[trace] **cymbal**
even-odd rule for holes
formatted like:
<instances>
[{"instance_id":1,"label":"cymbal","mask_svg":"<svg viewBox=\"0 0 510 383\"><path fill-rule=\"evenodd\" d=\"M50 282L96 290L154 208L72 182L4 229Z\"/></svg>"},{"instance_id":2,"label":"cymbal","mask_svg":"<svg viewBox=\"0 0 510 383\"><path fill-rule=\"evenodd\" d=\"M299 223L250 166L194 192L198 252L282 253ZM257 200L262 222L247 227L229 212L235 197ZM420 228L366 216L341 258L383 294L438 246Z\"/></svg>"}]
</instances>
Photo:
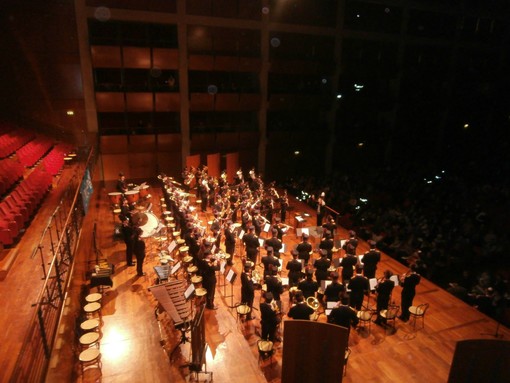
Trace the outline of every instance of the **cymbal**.
<instances>
[{"instance_id":1,"label":"cymbal","mask_svg":"<svg viewBox=\"0 0 510 383\"><path fill-rule=\"evenodd\" d=\"M138 212L132 215L132 221L134 225L139 226L144 226L148 221L148 217L145 213L139 212Z\"/></svg>"}]
</instances>

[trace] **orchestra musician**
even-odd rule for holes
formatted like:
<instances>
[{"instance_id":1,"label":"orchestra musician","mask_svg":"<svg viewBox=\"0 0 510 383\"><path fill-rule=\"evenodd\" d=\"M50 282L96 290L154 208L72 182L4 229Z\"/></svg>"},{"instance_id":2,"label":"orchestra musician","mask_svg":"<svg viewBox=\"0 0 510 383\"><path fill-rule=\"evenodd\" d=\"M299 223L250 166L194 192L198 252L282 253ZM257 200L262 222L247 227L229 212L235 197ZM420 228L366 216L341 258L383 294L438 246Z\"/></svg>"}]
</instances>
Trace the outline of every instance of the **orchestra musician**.
<instances>
[{"instance_id":1,"label":"orchestra musician","mask_svg":"<svg viewBox=\"0 0 510 383\"><path fill-rule=\"evenodd\" d=\"M266 248L270 247L273 249L275 257L280 259L280 250L281 250L283 246L282 241L278 239L277 235L278 235L277 229L273 229L272 232L272 237L268 239L265 240L264 245Z\"/></svg>"},{"instance_id":2,"label":"orchestra musician","mask_svg":"<svg viewBox=\"0 0 510 383\"><path fill-rule=\"evenodd\" d=\"M332 259L334 244L334 242L330 231L325 231L322 239L320 243L319 244L319 249L325 250L327 253L327 258Z\"/></svg>"},{"instance_id":3,"label":"orchestra musician","mask_svg":"<svg viewBox=\"0 0 510 383\"><path fill-rule=\"evenodd\" d=\"M337 226L334 219L331 215L328 215L326 222L321 226L324 228L325 232L326 230L330 232L333 238L334 238L336 232Z\"/></svg>"},{"instance_id":4,"label":"orchestra musician","mask_svg":"<svg viewBox=\"0 0 510 383\"><path fill-rule=\"evenodd\" d=\"M364 294L369 294L369 280L361 274L362 269L359 267L355 267L355 275L349 280L348 287L350 291L349 301L351 306L357 310L361 310L364 298Z\"/></svg>"},{"instance_id":5,"label":"orchestra musician","mask_svg":"<svg viewBox=\"0 0 510 383\"><path fill-rule=\"evenodd\" d=\"M358 240L356 237L356 232L352 230L350 231L349 232L349 239L344 243L343 248L343 249L347 251L347 248L349 245L353 247L354 249L353 255L354 254L355 254L357 246L358 246Z\"/></svg>"},{"instance_id":6,"label":"orchestra musician","mask_svg":"<svg viewBox=\"0 0 510 383\"><path fill-rule=\"evenodd\" d=\"M126 262L127 266L134 266L133 260L134 244L134 230L128 218L123 215L118 215L121 220L121 231L122 237L126 245Z\"/></svg>"},{"instance_id":7,"label":"orchestra musician","mask_svg":"<svg viewBox=\"0 0 510 383\"><path fill-rule=\"evenodd\" d=\"M200 195L201 203L201 210L202 212L206 212L208 204L209 193L210 189L206 178L203 178L200 182L198 187Z\"/></svg>"},{"instance_id":8,"label":"orchestra musician","mask_svg":"<svg viewBox=\"0 0 510 383\"><path fill-rule=\"evenodd\" d=\"M391 296L392 291L394 287L394 282L389 278L392 276L392 272L390 270L386 270L383 277L378 282L376 287L377 297L377 308L376 306L377 314L377 319L373 322L379 325L382 325L384 320L380 315L380 311L388 309L389 303Z\"/></svg>"},{"instance_id":9,"label":"orchestra musician","mask_svg":"<svg viewBox=\"0 0 510 383\"><path fill-rule=\"evenodd\" d=\"M272 303L274 302L272 293L268 292L263 295L263 301L260 305L261 319L261 337L265 340L269 340L273 342L281 340L276 336L277 327L281 320L278 308L279 307Z\"/></svg>"},{"instance_id":10,"label":"orchestra musician","mask_svg":"<svg viewBox=\"0 0 510 383\"><path fill-rule=\"evenodd\" d=\"M262 257L261 261L264 267L264 271L263 275L265 279L268 275L271 275L271 272L275 267L277 270L280 265L279 260L274 256L272 247L266 247L267 255Z\"/></svg>"},{"instance_id":11,"label":"orchestra musician","mask_svg":"<svg viewBox=\"0 0 510 383\"><path fill-rule=\"evenodd\" d=\"M342 281L344 284L348 283L352 276L354 272L354 268L359 262L359 260L354 253L355 249L352 245L348 245L346 250L347 252L343 259L341 263L342 269Z\"/></svg>"},{"instance_id":12,"label":"orchestra musician","mask_svg":"<svg viewBox=\"0 0 510 383\"><path fill-rule=\"evenodd\" d=\"M356 311L350 307L346 305L341 303L343 298L340 295L339 302L336 307L332 309L328 318L328 323L335 324L343 327L348 329L349 335L351 327L355 328L358 324L359 320L356 314Z\"/></svg>"},{"instance_id":13,"label":"orchestra musician","mask_svg":"<svg viewBox=\"0 0 510 383\"><path fill-rule=\"evenodd\" d=\"M412 264L409 271L400 278L402 288L401 295L401 314L398 318L406 323L408 321L410 316L409 309L412 305L415 293L416 286L420 283L421 279L420 275L416 272L417 266L416 264Z\"/></svg>"},{"instance_id":14,"label":"orchestra musician","mask_svg":"<svg viewBox=\"0 0 510 383\"><path fill-rule=\"evenodd\" d=\"M232 226L232 222L233 221L229 220L226 222L226 226L224 230L225 244L225 251L226 253L231 255L232 256L228 259L227 264L231 266L233 264L233 260L235 253L236 239L236 235Z\"/></svg>"},{"instance_id":15,"label":"orchestra musician","mask_svg":"<svg viewBox=\"0 0 510 383\"><path fill-rule=\"evenodd\" d=\"M241 275L241 300L242 304L246 304L250 309L249 313L246 316L246 320L250 320L253 319L252 314L255 288L253 279L252 278L252 274L251 267L245 264L244 271Z\"/></svg>"},{"instance_id":16,"label":"orchestra musician","mask_svg":"<svg viewBox=\"0 0 510 383\"><path fill-rule=\"evenodd\" d=\"M330 267L331 263L330 259L327 258L327 254L326 250L325 250L320 249L320 258L314 261L315 275L316 279L320 286L322 280L324 280L328 279L328 268Z\"/></svg>"},{"instance_id":17,"label":"orchestra musician","mask_svg":"<svg viewBox=\"0 0 510 383\"><path fill-rule=\"evenodd\" d=\"M317 292L319 288L319 284L317 281L313 280L313 270L311 269L306 269L305 274L306 276L305 280L301 281L298 285L298 289L302 292L305 298L306 299L310 297L314 297Z\"/></svg>"},{"instance_id":18,"label":"orchestra musician","mask_svg":"<svg viewBox=\"0 0 510 383\"><path fill-rule=\"evenodd\" d=\"M305 303L304 297L302 291L297 291L295 295L295 303L289 310L287 316L293 319L310 320L311 315L314 314L314 310Z\"/></svg>"},{"instance_id":19,"label":"orchestra musician","mask_svg":"<svg viewBox=\"0 0 510 383\"><path fill-rule=\"evenodd\" d=\"M298 254L299 259L302 259L305 267L309 264L309 261L312 250L312 245L308 242L309 238L309 235L303 232L302 237L302 242L297 245L296 249L299 255Z\"/></svg>"},{"instance_id":20,"label":"orchestra musician","mask_svg":"<svg viewBox=\"0 0 510 383\"><path fill-rule=\"evenodd\" d=\"M146 247L144 241L141 237L143 232L141 228L138 227L134 229L134 253L136 258L137 276L144 276L146 272L143 272L143 263L146 255L145 252Z\"/></svg>"},{"instance_id":21,"label":"orchestra musician","mask_svg":"<svg viewBox=\"0 0 510 383\"><path fill-rule=\"evenodd\" d=\"M202 286L207 290L206 299L206 309L216 310L218 307L214 303L216 284L216 271L220 269L217 259L212 255L210 249L206 249L203 254L203 257L199 260L198 265L199 272L202 277Z\"/></svg>"},{"instance_id":22,"label":"orchestra musician","mask_svg":"<svg viewBox=\"0 0 510 383\"><path fill-rule=\"evenodd\" d=\"M260 244L258 238L255 234L255 230L253 226L250 226L248 232L243 236L242 241L246 248L246 255L247 259L256 264L257 260L258 250Z\"/></svg>"},{"instance_id":23,"label":"orchestra musician","mask_svg":"<svg viewBox=\"0 0 510 383\"><path fill-rule=\"evenodd\" d=\"M255 210L253 214L252 220L252 224L255 228L255 232L256 236L260 237L262 230L263 226L265 222L264 218L260 215L260 211L259 210Z\"/></svg>"},{"instance_id":24,"label":"orchestra musician","mask_svg":"<svg viewBox=\"0 0 510 383\"><path fill-rule=\"evenodd\" d=\"M291 250L292 259L287 263L286 268L288 271L289 285L290 287L297 286L302 277L302 272L303 264L298 258L299 253L295 250Z\"/></svg>"},{"instance_id":25,"label":"orchestra musician","mask_svg":"<svg viewBox=\"0 0 510 383\"><path fill-rule=\"evenodd\" d=\"M345 291L345 286L341 283L339 283L338 278L339 280L339 276L337 272L333 272L331 275L332 277L332 281L326 288L324 292L324 296L325 302L336 302L338 299L341 294L342 296Z\"/></svg>"},{"instance_id":26,"label":"orchestra musician","mask_svg":"<svg viewBox=\"0 0 510 383\"><path fill-rule=\"evenodd\" d=\"M287 190L285 189L280 199L280 216L281 222L285 223L286 221L286 216L287 210L289 207L289 202L287 192Z\"/></svg>"},{"instance_id":27,"label":"orchestra musician","mask_svg":"<svg viewBox=\"0 0 510 383\"><path fill-rule=\"evenodd\" d=\"M376 242L371 240L367 242L371 248L364 254L363 259L363 272L364 276L368 278L368 279L375 278L376 271L377 269L377 265L381 258L380 252L376 250Z\"/></svg>"},{"instance_id":28,"label":"orchestra musician","mask_svg":"<svg viewBox=\"0 0 510 383\"><path fill-rule=\"evenodd\" d=\"M127 190L128 192L128 187L125 176L123 172L119 172L119 177L116 184L116 190L121 193L124 194Z\"/></svg>"},{"instance_id":29,"label":"orchestra musician","mask_svg":"<svg viewBox=\"0 0 510 383\"><path fill-rule=\"evenodd\" d=\"M273 230L276 230L277 232L277 238L281 241L283 241L284 229L285 225L281 223L281 219L278 217L275 218L275 223L273 226Z\"/></svg>"},{"instance_id":30,"label":"orchestra musician","mask_svg":"<svg viewBox=\"0 0 510 383\"><path fill-rule=\"evenodd\" d=\"M265 278L265 282L267 287L267 292L271 293L274 299L277 303L281 310L281 301L280 297L283 292L283 286L281 280L277 275L277 267L272 266L270 270L270 274Z\"/></svg>"}]
</instances>

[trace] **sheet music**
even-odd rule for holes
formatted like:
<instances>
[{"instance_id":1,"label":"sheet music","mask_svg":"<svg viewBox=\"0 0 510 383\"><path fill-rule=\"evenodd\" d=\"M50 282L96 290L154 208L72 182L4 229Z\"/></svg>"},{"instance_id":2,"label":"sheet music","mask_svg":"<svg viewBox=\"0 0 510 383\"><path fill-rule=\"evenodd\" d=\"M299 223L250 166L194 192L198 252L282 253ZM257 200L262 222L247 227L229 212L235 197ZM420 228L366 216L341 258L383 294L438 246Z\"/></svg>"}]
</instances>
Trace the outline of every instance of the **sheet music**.
<instances>
[{"instance_id":1,"label":"sheet music","mask_svg":"<svg viewBox=\"0 0 510 383\"><path fill-rule=\"evenodd\" d=\"M282 277L281 279L283 287L284 286L288 286L289 284L289 278L285 277Z\"/></svg>"},{"instance_id":2,"label":"sheet music","mask_svg":"<svg viewBox=\"0 0 510 383\"><path fill-rule=\"evenodd\" d=\"M375 289L377 285L377 280L376 278L373 278L369 279L370 290L375 290Z\"/></svg>"},{"instance_id":3,"label":"sheet music","mask_svg":"<svg viewBox=\"0 0 510 383\"><path fill-rule=\"evenodd\" d=\"M265 246L264 245L264 239L260 238L258 238L260 248L261 247Z\"/></svg>"},{"instance_id":4,"label":"sheet music","mask_svg":"<svg viewBox=\"0 0 510 383\"><path fill-rule=\"evenodd\" d=\"M195 290L194 284L190 284L186 290L185 289L184 296L185 300L188 300L194 292Z\"/></svg>"},{"instance_id":5,"label":"sheet music","mask_svg":"<svg viewBox=\"0 0 510 383\"><path fill-rule=\"evenodd\" d=\"M392 275L389 279L393 281L395 285L395 286L399 286L399 282L398 277L397 275Z\"/></svg>"},{"instance_id":6,"label":"sheet music","mask_svg":"<svg viewBox=\"0 0 510 383\"><path fill-rule=\"evenodd\" d=\"M174 249L175 249L176 245L176 241L174 240L169 244L168 248L168 252L171 254Z\"/></svg>"},{"instance_id":7,"label":"sheet music","mask_svg":"<svg viewBox=\"0 0 510 383\"><path fill-rule=\"evenodd\" d=\"M362 262L364 255L364 254L356 256L358 257L360 263L362 263Z\"/></svg>"},{"instance_id":8,"label":"sheet music","mask_svg":"<svg viewBox=\"0 0 510 383\"><path fill-rule=\"evenodd\" d=\"M245 233L244 230L241 230L238 237L240 239L242 239Z\"/></svg>"},{"instance_id":9,"label":"sheet music","mask_svg":"<svg viewBox=\"0 0 510 383\"><path fill-rule=\"evenodd\" d=\"M232 279L234 278L235 273L233 269L231 268L228 273L227 272L226 278L229 283L232 283Z\"/></svg>"},{"instance_id":10,"label":"sheet music","mask_svg":"<svg viewBox=\"0 0 510 383\"><path fill-rule=\"evenodd\" d=\"M327 309L331 309L335 308L338 302L330 301L329 301L325 304L327 304Z\"/></svg>"},{"instance_id":11,"label":"sheet music","mask_svg":"<svg viewBox=\"0 0 510 383\"><path fill-rule=\"evenodd\" d=\"M282 243L282 247L279 251L279 253L284 253L285 251L286 246L285 243Z\"/></svg>"},{"instance_id":12,"label":"sheet music","mask_svg":"<svg viewBox=\"0 0 510 383\"><path fill-rule=\"evenodd\" d=\"M322 280L321 283L321 288L325 291L327 287L328 286L333 282L330 280Z\"/></svg>"},{"instance_id":13,"label":"sheet music","mask_svg":"<svg viewBox=\"0 0 510 383\"><path fill-rule=\"evenodd\" d=\"M306 220L300 216L295 216L295 219L300 223Z\"/></svg>"},{"instance_id":14,"label":"sheet music","mask_svg":"<svg viewBox=\"0 0 510 383\"><path fill-rule=\"evenodd\" d=\"M263 232L268 233L270 228L270 224L268 223L267 223L264 225Z\"/></svg>"},{"instance_id":15,"label":"sheet music","mask_svg":"<svg viewBox=\"0 0 510 383\"><path fill-rule=\"evenodd\" d=\"M343 247L347 241L347 239L343 239L341 240L340 241L340 248L344 248Z\"/></svg>"},{"instance_id":16,"label":"sheet music","mask_svg":"<svg viewBox=\"0 0 510 383\"><path fill-rule=\"evenodd\" d=\"M326 316L329 316L332 310L330 309L326 309L325 312Z\"/></svg>"},{"instance_id":17,"label":"sheet music","mask_svg":"<svg viewBox=\"0 0 510 383\"><path fill-rule=\"evenodd\" d=\"M280 272L282 269L283 264L283 260L282 259L278 259L279 264L278 271Z\"/></svg>"},{"instance_id":18,"label":"sheet music","mask_svg":"<svg viewBox=\"0 0 510 383\"><path fill-rule=\"evenodd\" d=\"M179 269L181 267L181 263L180 261L176 263L172 268L170 272L170 275L174 275Z\"/></svg>"}]
</instances>

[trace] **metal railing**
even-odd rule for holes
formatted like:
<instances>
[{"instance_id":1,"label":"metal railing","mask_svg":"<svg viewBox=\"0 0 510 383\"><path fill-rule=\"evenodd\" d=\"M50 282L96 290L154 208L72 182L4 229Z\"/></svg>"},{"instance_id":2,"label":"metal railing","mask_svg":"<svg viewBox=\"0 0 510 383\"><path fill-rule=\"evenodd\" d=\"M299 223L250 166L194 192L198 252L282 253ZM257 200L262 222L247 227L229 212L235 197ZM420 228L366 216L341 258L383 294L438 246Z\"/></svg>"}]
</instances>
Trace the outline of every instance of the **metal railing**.
<instances>
[{"instance_id":1,"label":"metal railing","mask_svg":"<svg viewBox=\"0 0 510 383\"><path fill-rule=\"evenodd\" d=\"M86 169L91 168L95 160L93 149L87 148L78 157L78 163L74 174L66 188L58 205L52 214L38 244L32 253L32 257L39 255L41 259L43 285L36 301L32 306L36 308L27 332L13 372L10 379L11 382L42 382L45 378L62 313L73 270L75 253L79 242L81 228L85 213L80 195L80 188Z\"/></svg>"}]
</instances>

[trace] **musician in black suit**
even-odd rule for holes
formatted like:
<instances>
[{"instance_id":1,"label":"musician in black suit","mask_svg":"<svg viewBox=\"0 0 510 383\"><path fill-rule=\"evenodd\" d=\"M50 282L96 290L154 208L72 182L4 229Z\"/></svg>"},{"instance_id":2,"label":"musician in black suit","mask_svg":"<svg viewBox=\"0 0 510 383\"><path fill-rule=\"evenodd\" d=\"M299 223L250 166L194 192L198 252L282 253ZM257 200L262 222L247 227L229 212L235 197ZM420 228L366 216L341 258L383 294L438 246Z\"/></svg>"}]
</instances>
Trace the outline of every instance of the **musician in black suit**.
<instances>
[{"instance_id":1,"label":"musician in black suit","mask_svg":"<svg viewBox=\"0 0 510 383\"><path fill-rule=\"evenodd\" d=\"M283 241L284 229L285 225L282 224L281 221L280 217L276 217L275 219L275 223L272 228L272 229L277 231L277 238L281 241Z\"/></svg>"},{"instance_id":2,"label":"musician in black suit","mask_svg":"<svg viewBox=\"0 0 510 383\"><path fill-rule=\"evenodd\" d=\"M271 293L272 294L275 301L276 301L280 308L281 308L281 301L280 297L283 292L283 286L281 280L278 278L277 273L277 269L273 268L271 270L270 276L269 274L265 279L265 281L267 288L267 292Z\"/></svg>"},{"instance_id":3,"label":"musician in black suit","mask_svg":"<svg viewBox=\"0 0 510 383\"><path fill-rule=\"evenodd\" d=\"M394 287L394 282L389 278L392 276L392 272L387 269L384 273L384 277L381 279L376 287L377 297L377 306L376 311L377 309L377 318L375 321L375 323L380 325L383 324L384 319L380 315L380 311L388 309L389 303L391 296L392 291Z\"/></svg>"},{"instance_id":4,"label":"musician in black suit","mask_svg":"<svg viewBox=\"0 0 510 383\"><path fill-rule=\"evenodd\" d=\"M247 259L248 259L255 264L256 264L257 260L258 250L260 244L259 243L258 237L255 235L253 226L250 226L248 233L243 236L242 240L246 247L246 253Z\"/></svg>"},{"instance_id":5,"label":"musician in black suit","mask_svg":"<svg viewBox=\"0 0 510 383\"><path fill-rule=\"evenodd\" d=\"M230 220L228 221L227 222L227 226L226 226L224 231L225 241L225 251L226 253L231 255L231 256L227 262L227 264L231 266L233 264L233 260L235 253L236 239L236 235L232 227L232 221Z\"/></svg>"},{"instance_id":6,"label":"musician in black suit","mask_svg":"<svg viewBox=\"0 0 510 383\"><path fill-rule=\"evenodd\" d=\"M335 324L343 327L348 329L350 335L350 328L353 327L355 328L359 322L357 315L355 310L348 306L343 304L339 304L333 309L328 317L328 323Z\"/></svg>"},{"instance_id":7,"label":"musician in black suit","mask_svg":"<svg viewBox=\"0 0 510 383\"><path fill-rule=\"evenodd\" d=\"M116 184L116 190L119 192L124 194L127 190L128 192L128 188L124 173L120 172L122 173L119 173L119 177Z\"/></svg>"},{"instance_id":8,"label":"musician in black suit","mask_svg":"<svg viewBox=\"0 0 510 383\"><path fill-rule=\"evenodd\" d=\"M202 212L206 212L207 207L208 203L209 191L210 191L208 183L206 178L204 178L198 185L198 189L200 194L201 204L201 210Z\"/></svg>"},{"instance_id":9,"label":"musician in black suit","mask_svg":"<svg viewBox=\"0 0 510 383\"><path fill-rule=\"evenodd\" d=\"M203 253L203 257L198 261L198 265L199 272L202 277L202 286L207 290L206 301L206 308L213 310L217 309L214 303L216 283L216 271L220 268L216 259L212 255L210 250L206 249Z\"/></svg>"},{"instance_id":10,"label":"musician in black suit","mask_svg":"<svg viewBox=\"0 0 510 383\"><path fill-rule=\"evenodd\" d=\"M264 271L263 275L265 279L268 275L271 275L272 270L275 269L277 270L280 265L279 260L275 257L273 253L273 249L271 247L267 247L266 252L267 250L267 255L262 257L261 261L264 267Z\"/></svg>"},{"instance_id":11,"label":"musician in black suit","mask_svg":"<svg viewBox=\"0 0 510 383\"><path fill-rule=\"evenodd\" d=\"M302 276L302 266L303 268L301 261L297 259L298 255L298 253L295 249L291 252L292 256L292 260L291 260L287 263L286 268L288 271L289 285L290 287L297 286Z\"/></svg>"},{"instance_id":12,"label":"musician in black suit","mask_svg":"<svg viewBox=\"0 0 510 383\"><path fill-rule=\"evenodd\" d=\"M305 273L306 275L306 279L302 281L298 284L298 289L302 292L305 299L311 296L315 296L315 295L319 288L319 286L318 282L314 281L313 278L313 272L311 269L307 269Z\"/></svg>"},{"instance_id":13,"label":"musician in black suit","mask_svg":"<svg viewBox=\"0 0 510 383\"><path fill-rule=\"evenodd\" d=\"M327 252L327 258L332 259L334 244L334 242L330 232L329 231L325 231L324 236L319 245L319 249L324 250Z\"/></svg>"},{"instance_id":14,"label":"musician in black suit","mask_svg":"<svg viewBox=\"0 0 510 383\"><path fill-rule=\"evenodd\" d=\"M143 271L143 264L145 257L145 250L146 248L145 243L141 236L143 232L139 227L134 230L134 248L133 248L137 263L137 276L144 276L145 274Z\"/></svg>"},{"instance_id":15,"label":"musician in black suit","mask_svg":"<svg viewBox=\"0 0 510 383\"><path fill-rule=\"evenodd\" d=\"M272 237L266 240L265 241L264 245L267 249L267 247L271 247L273 249L275 257L280 258L280 250L282 249L283 245L281 241L277 237L278 233L276 229L272 229Z\"/></svg>"},{"instance_id":16,"label":"musician in black suit","mask_svg":"<svg viewBox=\"0 0 510 383\"><path fill-rule=\"evenodd\" d=\"M251 311L246 315L246 320L251 320L252 318L253 305L254 295L255 290L254 283L251 277L251 267L247 265L244 267L244 271L241 275L241 302L249 306Z\"/></svg>"},{"instance_id":17,"label":"musician in black suit","mask_svg":"<svg viewBox=\"0 0 510 383\"><path fill-rule=\"evenodd\" d=\"M401 278L401 284L402 288L401 297L401 314L399 317L400 320L407 322L410 316L409 309L412 305L413 300L416 292L416 286L420 283L421 279L420 275L416 271L417 265L413 263L410 267L410 271Z\"/></svg>"},{"instance_id":18,"label":"musician in black suit","mask_svg":"<svg viewBox=\"0 0 510 383\"><path fill-rule=\"evenodd\" d=\"M377 268L377 264L380 262L381 256L380 252L376 250L376 241L368 241L370 248L363 256L363 272L364 276L368 278L368 279L375 278Z\"/></svg>"},{"instance_id":19,"label":"musician in black suit","mask_svg":"<svg viewBox=\"0 0 510 383\"><path fill-rule=\"evenodd\" d=\"M265 222L261 215L260 214L259 210L255 210L253 214L252 221L252 223L255 228L255 232L256 236L260 237L262 230L263 226Z\"/></svg>"},{"instance_id":20,"label":"musician in black suit","mask_svg":"<svg viewBox=\"0 0 510 383\"><path fill-rule=\"evenodd\" d=\"M356 271L354 276L350 280L348 284L348 288L350 291L350 306L355 308L357 311L361 310L364 298L364 294L368 294L369 290L369 283L368 279L361 274L361 268L356 267Z\"/></svg>"},{"instance_id":21,"label":"musician in black suit","mask_svg":"<svg viewBox=\"0 0 510 383\"><path fill-rule=\"evenodd\" d=\"M343 248L343 249L347 251L347 248L350 244L354 249L354 254L355 254L357 246L358 246L358 240L356 236L356 232L352 230L350 231L349 232L349 239L344 243Z\"/></svg>"},{"instance_id":22,"label":"musician in black suit","mask_svg":"<svg viewBox=\"0 0 510 383\"><path fill-rule=\"evenodd\" d=\"M332 237L334 238L336 232L337 226L334 219L331 215L328 215L327 222L322 225L323 228L331 233Z\"/></svg>"},{"instance_id":23,"label":"musician in black suit","mask_svg":"<svg viewBox=\"0 0 510 383\"><path fill-rule=\"evenodd\" d=\"M348 246L348 252L343 258L341 263L342 269L342 283L347 284L353 275L354 273L354 268L358 263L358 259L352 252L354 251L352 246Z\"/></svg>"},{"instance_id":24,"label":"musician in black suit","mask_svg":"<svg viewBox=\"0 0 510 383\"><path fill-rule=\"evenodd\" d=\"M312 246L308 241L309 237L308 234L303 234L302 237L302 242L297 245L296 249L299 255L298 254L299 259L303 259L304 260L304 264L305 268L308 265L310 257L310 253L312 252Z\"/></svg>"},{"instance_id":25,"label":"musician in black suit","mask_svg":"<svg viewBox=\"0 0 510 383\"><path fill-rule=\"evenodd\" d=\"M327 258L327 254L326 250L320 250L321 254L321 257L314 262L314 268L316 269L315 274L316 279L320 286L322 280L324 280L328 279L328 268L330 267L331 263L330 259Z\"/></svg>"},{"instance_id":26,"label":"musician in black suit","mask_svg":"<svg viewBox=\"0 0 510 383\"><path fill-rule=\"evenodd\" d=\"M273 295L269 292L263 295L265 301L260 304L261 320L261 335L262 339L267 340L274 342L280 339L277 339L276 334L277 327L281 320L279 316L279 310L273 300Z\"/></svg>"},{"instance_id":27,"label":"musician in black suit","mask_svg":"<svg viewBox=\"0 0 510 383\"><path fill-rule=\"evenodd\" d=\"M342 295L345 291L345 286L338 281L339 277L338 273L333 271L332 276L332 281L326 288L324 292L324 298L326 302L334 302L338 301L340 295Z\"/></svg>"},{"instance_id":28,"label":"musician in black suit","mask_svg":"<svg viewBox=\"0 0 510 383\"><path fill-rule=\"evenodd\" d=\"M295 296L296 303L289 310L287 316L293 319L310 320L310 316L314 313L314 310L305 303L303 293L300 291L298 291Z\"/></svg>"},{"instance_id":29,"label":"musician in black suit","mask_svg":"<svg viewBox=\"0 0 510 383\"><path fill-rule=\"evenodd\" d=\"M122 237L126 245L126 260L127 266L134 266L133 262L134 244L134 230L128 218L122 215L121 220L121 231Z\"/></svg>"},{"instance_id":30,"label":"musician in black suit","mask_svg":"<svg viewBox=\"0 0 510 383\"><path fill-rule=\"evenodd\" d=\"M286 214L289 207L289 201L288 199L287 190L284 190L283 194L280 199L280 218L283 223L286 221Z\"/></svg>"}]
</instances>

